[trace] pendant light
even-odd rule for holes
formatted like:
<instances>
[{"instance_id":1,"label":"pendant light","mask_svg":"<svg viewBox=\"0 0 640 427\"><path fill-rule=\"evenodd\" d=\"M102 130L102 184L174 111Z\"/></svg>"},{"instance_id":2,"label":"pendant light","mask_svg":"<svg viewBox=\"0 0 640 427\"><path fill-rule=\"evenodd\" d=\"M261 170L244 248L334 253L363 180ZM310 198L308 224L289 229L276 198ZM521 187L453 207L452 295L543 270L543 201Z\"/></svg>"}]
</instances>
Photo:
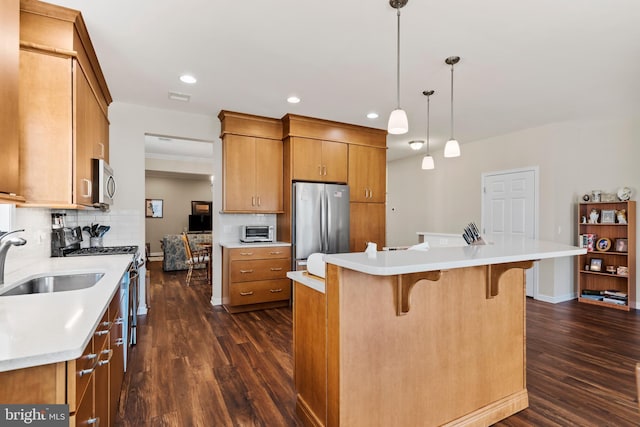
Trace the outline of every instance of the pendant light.
<instances>
[{"instance_id":1,"label":"pendant light","mask_svg":"<svg viewBox=\"0 0 640 427\"><path fill-rule=\"evenodd\" d=\"M454 67L461 59L457 56L453 56L446 58L445 63L451 66L451 134L450 138L447 142L444 149L444 157L460 157L460 147L458 141L454 139L453 132L454 127L453 102L453 89Z\"/></svg>"},{"instance_id":2,"label":"pendant light","mask_svg":"<svg viewBox=\"0 0 640 427\"><path fill-rule=\"evenodd\" d=\"M400 108L400 9L407 4L408 0L389 0L390 5L397 10L397 108L391 112L388 123L388 132L391 134L404 134L408 132L408 119L405 111Z\"/></svg>"},{"instance_id":3,"label":"pendant light","mask_svg":"<svg viewBox=\"0 0 640 427\"><path fill-rule=\"evenodd\" d=\"M434 90L430 90L428 91L423 91L423 95L427 96L427 131L426 135L427 153L422 160L422 164L421 168L424 170L431 170L435 168L434 162L434 158L430 154L429 150L430 142L429 138L430 122L430 96L434 94Z\"/></svg>"}]
</instances>

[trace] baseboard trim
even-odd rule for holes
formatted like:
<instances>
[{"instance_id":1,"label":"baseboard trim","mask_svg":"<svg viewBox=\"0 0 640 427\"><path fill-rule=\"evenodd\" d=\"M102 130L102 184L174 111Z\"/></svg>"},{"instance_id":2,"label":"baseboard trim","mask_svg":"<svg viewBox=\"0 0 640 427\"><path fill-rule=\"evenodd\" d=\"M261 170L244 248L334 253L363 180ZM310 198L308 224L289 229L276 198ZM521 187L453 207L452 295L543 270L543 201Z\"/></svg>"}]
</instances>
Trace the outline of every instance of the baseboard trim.
<instances>
[{"instance_id":1,"label":"baseboard trim","mask_svg":"<svg viewBox=\"0 0 640 427\"><path fill-rule=\"evenodd\" d=\"M535 299L541 301L550 303L555 304L572 300L577 298L577 295L574 293L569 294L555 297L550 296L538 294Z\"/></svg>"}]
</instances>

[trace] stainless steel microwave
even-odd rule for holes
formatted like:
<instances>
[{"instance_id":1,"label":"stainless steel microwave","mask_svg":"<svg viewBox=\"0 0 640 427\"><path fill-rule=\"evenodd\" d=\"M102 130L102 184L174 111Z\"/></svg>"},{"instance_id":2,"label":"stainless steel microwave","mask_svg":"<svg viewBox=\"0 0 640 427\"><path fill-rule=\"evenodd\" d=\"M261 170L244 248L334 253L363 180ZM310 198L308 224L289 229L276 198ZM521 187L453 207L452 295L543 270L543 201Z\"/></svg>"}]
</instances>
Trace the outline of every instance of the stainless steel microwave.
<instances>
[{"instance_id":1,"label":"stainless steel microwave","mask_svg":"<svg viewBox=\"0 0 640 427\"><path fill-rule=\"evenodd\" d=\"M104 210L108 210L110 205L112 205L116 192L117 187L112 168L102 159L92 159L92 198L93 206L98 207Z\"/></svg>"},{"instance_id":2,"label":"stainless steel microwave","mask_svg":"<svg viewBox=\"0 0 640 427\"><path fill-rule=\"evenodd\" d=\"M241 230L240 241L244 243L267 242L274 242L274 227L266 225L245 225L241 226Z\"/></svg>"}]
</instances>

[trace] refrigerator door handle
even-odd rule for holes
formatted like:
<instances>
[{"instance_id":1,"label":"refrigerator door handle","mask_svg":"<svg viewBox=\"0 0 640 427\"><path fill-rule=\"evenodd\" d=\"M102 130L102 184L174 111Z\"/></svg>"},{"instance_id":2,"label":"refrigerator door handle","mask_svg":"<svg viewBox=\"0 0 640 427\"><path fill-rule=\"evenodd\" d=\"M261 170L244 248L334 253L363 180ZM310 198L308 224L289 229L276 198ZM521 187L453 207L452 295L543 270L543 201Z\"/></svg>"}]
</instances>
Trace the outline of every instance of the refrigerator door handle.
<instances>
[{"instance_id":1,"label":"refrigerator door handle","mask_svg":"<svg viewBox=\"0 0 640 427\"><path fill-rule=\"evenodd\" d=\"M327 252L327 240L326 242L327 234L327 200L326 191L321 192L320 215L320 230L321 250L322 254Z\"/></svg>"}]
</instances>

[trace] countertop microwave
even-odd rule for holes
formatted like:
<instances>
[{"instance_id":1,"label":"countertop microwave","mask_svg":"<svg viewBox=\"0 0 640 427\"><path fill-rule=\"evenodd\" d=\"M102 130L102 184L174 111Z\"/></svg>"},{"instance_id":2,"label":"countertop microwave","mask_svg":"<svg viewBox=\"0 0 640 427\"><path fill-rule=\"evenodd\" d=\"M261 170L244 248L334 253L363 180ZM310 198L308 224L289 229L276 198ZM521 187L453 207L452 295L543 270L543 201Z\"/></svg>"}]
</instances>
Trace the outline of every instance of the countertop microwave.
<instances>
[{"instance_id":1,"label":"countertop microwave","mask_svg":"<svg viewBox=\"0 0 640 427\"><path fill-rule=\"evenodd\" d=\"M241 226L241 230L240 241L244 243L269 242L274 242L274 227L267 225L245 225Z\"/></svg>"},{"instance_id":2,"label":"countertop microwave","mask_svg":"<svg viewBox=\"0 0 640 427\"><path fill-rule=\"evenodd\" d=\"M114 177L113 170L103 159L94 159L92 161L92 201L94 207L98 207L104 210L108 210L110 205L112 205L116 192L116 182Z\"/></svg>"}]
</instances>

